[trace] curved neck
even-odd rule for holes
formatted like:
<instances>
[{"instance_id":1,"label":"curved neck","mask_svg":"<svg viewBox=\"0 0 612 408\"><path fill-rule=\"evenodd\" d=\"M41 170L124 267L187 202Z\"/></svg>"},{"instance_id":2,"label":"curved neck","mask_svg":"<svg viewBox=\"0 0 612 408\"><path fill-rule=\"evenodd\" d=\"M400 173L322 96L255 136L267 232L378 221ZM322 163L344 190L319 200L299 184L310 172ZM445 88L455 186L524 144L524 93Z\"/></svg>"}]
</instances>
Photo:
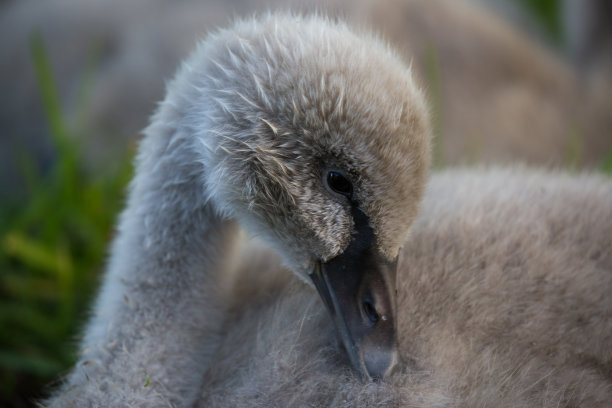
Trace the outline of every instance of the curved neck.
<instances>
[{"instance_id":1,"label":"curved neck","mask_svg":"<svg viewBox=\"0 0 612 408\"><path fill-rule=\"evenodd\" d=\"M172 404L181 406L196 398L201 386L200 382L211 355L217 347L218 332L224 315L224 303L219 291L236 228L233 221L223 219L206 199L203 166L193 149L194 138L170 126L152 126L140 147L127 206L121 217L102 291L83 345L82 361L98 361L82 370L97 370L98 374L83 377L107 378L115 388L129 389L132 396L157 392L166 396ZM77 370L72 381L80 381Z\"/></svg>"}]
</instances>

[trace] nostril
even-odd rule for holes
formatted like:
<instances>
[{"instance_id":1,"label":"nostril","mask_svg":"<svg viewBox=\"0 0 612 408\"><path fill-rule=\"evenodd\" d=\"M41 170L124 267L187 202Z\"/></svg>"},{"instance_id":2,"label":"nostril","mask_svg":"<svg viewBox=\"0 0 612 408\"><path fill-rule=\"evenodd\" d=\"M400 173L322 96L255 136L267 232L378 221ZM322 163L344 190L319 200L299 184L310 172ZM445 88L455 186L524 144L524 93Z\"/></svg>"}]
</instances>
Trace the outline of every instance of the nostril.
<instances>
[{"instance_id":1,"label":"nostril","mask_svg":"<svg viewBox=\"0 0 612 408\"><path fill-rule=\"evenodd\" d=\"M362 306L363 312L366 318L373 324L377 323L379 319L379 315L376 309L373 304L370 300L364 300L362 304Z\"/></svg>"}]
</instances>

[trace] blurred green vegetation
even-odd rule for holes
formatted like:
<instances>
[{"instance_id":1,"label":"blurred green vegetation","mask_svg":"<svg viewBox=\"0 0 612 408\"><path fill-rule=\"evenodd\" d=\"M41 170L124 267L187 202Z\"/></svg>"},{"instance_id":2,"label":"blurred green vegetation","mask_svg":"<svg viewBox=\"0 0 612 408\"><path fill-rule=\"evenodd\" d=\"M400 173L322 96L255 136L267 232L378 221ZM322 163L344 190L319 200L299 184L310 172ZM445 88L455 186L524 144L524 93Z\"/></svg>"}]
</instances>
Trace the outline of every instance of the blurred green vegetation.
<instances>
[{"instance_id":1,"label":"blurred green vegetation","mask_svg":"<svg viewBox=\"0 0 612 408\"><path fill-rule=\"evenodd\" d=\"M601 167L602 172L610 176L612 176L612 151L609 151Z\"/></svg>"},{"instance_id":2,"label":"blurred green vegetation","mask_svg":"<svg viewBox=\"0 0 612 408\"><path fill-rule=\"evenodd\" d=\"M532 16L542 27L545 30L552 40L559 44L563 42L563 29L561 21L561 1L557 0L519 0L519 4L520 2Z\"/></svg>"},{"instance_id":3,"label":"blurred green vegetation","mask_svg":"<svg viewBox=\"0 0 612 408\"><path fill-rule=\"evenodd\" d=\"M58 160L50 173L42 175L34 162L28 157L21 157L22 171L28 197L27 201L19 203L0 202L0 324L2 331L0 338L0 407L31 406L31 398L40 397L40 391L71 366L75 358L75 347L80 325L86 318L89 304L102 267L107 246L112 235L115 216L121 206L123 194L131 172L131 159L129 153L114 160L113 170L103 174L92 174L84 164L84 157L76 141L84 138L74 137L79 129L69 129L62 113L48 59L40 36L34 35L31 42L31 51L43 105Z\"/></svg>"}]
</instances>

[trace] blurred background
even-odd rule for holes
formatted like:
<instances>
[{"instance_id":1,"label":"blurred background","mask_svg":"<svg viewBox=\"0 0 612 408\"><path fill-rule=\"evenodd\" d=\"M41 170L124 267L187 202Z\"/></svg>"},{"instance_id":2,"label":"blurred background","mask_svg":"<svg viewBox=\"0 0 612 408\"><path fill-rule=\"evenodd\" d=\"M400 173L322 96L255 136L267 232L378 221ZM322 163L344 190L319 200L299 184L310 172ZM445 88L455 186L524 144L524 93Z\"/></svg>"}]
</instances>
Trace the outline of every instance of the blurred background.
<instances>
[{"instance_id":1,"label":"blurred background","mask_svg":"<svg viewBox=\"0 0 612 408\"><path fill-rule=\"evenodd\" d=\"M75 358L79 335L104 267L106 250L131 172L131 162L138 136L164 92L164 81L170 78L181 60L208 31L228 25L233 19L268 10L316 11L348 20L357 27L370 27L386 38L412 67L430 102L435 138L434 167L519 163L533 166L612 173L612 3L607 0L347 0L314 1L248 0L0 0L0 261L0 407L27 407L43 396L66 374Z\"/></svg>"}]
</instances>

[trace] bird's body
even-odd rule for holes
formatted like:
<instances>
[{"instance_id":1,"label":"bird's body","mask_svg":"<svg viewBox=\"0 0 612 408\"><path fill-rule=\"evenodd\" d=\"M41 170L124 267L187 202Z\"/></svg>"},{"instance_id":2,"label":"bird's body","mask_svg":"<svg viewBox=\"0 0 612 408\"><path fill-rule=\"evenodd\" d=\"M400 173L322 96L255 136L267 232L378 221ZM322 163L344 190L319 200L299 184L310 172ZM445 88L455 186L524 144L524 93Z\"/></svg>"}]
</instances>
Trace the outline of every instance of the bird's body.
<instances>
[{"instance_id":1,"label":"bird's body","mask_svg":"<svg viewBox=\"0 0 612 408\"><path fill-rule=\"evenodd\" d=\"M421 209L404 248L398 274L398 298L401 368L386 381L365 383L349 371L347 359L337 350L333 328L315 294L281 270L276 260L246 252L233 298L235 304L225 324L226 330L212 366L205 376L200 406L265 407L269 406L408 407L608 407L612 399L612 181L597 175L571 175L516 168L452 170L432 175ZM267 271L264 276L252 272Z\"/></svg>"},{"instance_id":2,"label":"bird's body","mask_svg":"<svg viewBox=\"0 0 612 408\"><path fill-rule=\"evenodd\" d=\"M182 66L153 118L140 146L128 202L120 220L102 290L83 340L80 361L50 406L232 406L375 405L470 406L514 401L598 405L610 400L610 302L604 295L610 286L610 223L610 183L594 177L572 180L553 175L496 173L492 176L437 176L424 203L420 204L428 166L430 134L424 99L401 60L377 39L322 18L273 14L240 23L209 37ZM314 301L313 290L302 283L290 283L290 273L269 260L259 264L251 254L244 265L233 261L239 237L237 224L262 237L276 249L290 270L307 283L312 279L324 302ZM579 348L578 323L592 342L587 351ZM576 270L586 275L585 285L573 285ZM423 206L419 222L407 238L419 206ZM332 320L345 352L336 348ZM597 291L597 300L589 303L585 291ZM561 325L577 309L570 326ZM378 383L367 379L389 377Z\"/></svg>"}]
</instances>

